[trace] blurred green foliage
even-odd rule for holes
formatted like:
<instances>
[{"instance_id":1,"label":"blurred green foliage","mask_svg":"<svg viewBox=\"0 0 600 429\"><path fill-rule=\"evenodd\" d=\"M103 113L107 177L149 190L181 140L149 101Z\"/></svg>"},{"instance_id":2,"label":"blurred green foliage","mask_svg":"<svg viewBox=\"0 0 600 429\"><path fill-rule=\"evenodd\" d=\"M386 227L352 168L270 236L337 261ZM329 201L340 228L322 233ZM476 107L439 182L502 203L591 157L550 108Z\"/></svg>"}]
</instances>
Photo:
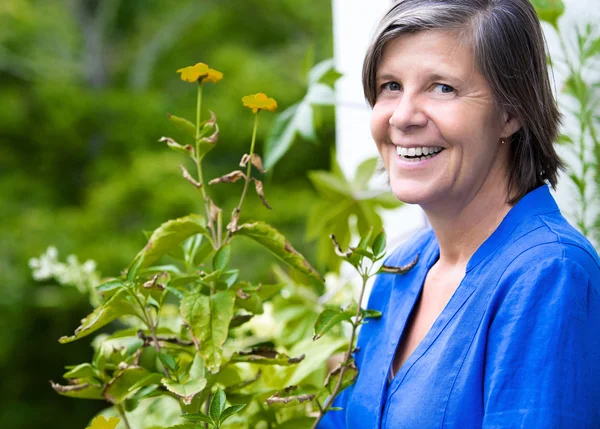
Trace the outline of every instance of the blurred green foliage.
<instances>
[{"instance_id":1,"label":"blurred green foliage","mask_svg":"<svg viewBox=\"0 0 600 429\"><path fill-rule=\"evenodd\" d=\"M78 320L90 311L87 298L76 291L33 282L27 263L53 244L63 253L76 253L82 260L94 259L103 275L117 274L146 242L141 231L154 229L165 220L201 210L200 201L179 176L179 157L156 141L163 135L179 136L167 119L166 112L192 118L196 94L174 74L176 69L203 60L226 75L217 92L209 86L204 94L217 115L221 128L220 141L204 171L207 179L227 173L247 149L253 122L240 101L243 95L263 91L276 98L284 109L305 95L308 69L317 61L332 56L331 4L320 0L178 0L3 0L0 4L0 232L0 268L4 287L0 299L0 367L4 373L0 401L0 419L4 427L30 429L47 427L51 419L65 429L82 428L101 405L93 402L74 401L55 395L47 380L60 378L65 364L87 361L92 349L84 342L58 347L57 339L78 324ZM328 169L334 132L332 108L318 106L315 110L319 145L298 141L291 156L287 154L271 172L265 184L266 197L275 210L269 213L254 195L246 204L246 217L259 212L262 219L277 226L310 260L312 246L303 242L306 217L315 195L306 178L306 170ZM247 278L265 278L274 259L265 253L241 250L246 255L242 272ZM218 187L215 202L230 213L239 195L236 185ZM259 153L274 119L266 116L257 136Z\"/></svg>"}]
</instances>

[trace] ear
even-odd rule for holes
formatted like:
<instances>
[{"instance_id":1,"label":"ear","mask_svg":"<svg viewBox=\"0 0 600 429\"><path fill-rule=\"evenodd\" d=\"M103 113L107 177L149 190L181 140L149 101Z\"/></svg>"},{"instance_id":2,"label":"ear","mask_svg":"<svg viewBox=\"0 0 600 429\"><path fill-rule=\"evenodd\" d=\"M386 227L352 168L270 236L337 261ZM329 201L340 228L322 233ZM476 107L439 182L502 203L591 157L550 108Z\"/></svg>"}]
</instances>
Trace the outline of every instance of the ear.
<instances>
[{"instance_id":1,"label":"ear","mask_svg":"<svg viewBox=\"0 0 600 429\"><path fill-rule=\"evenodd\" d=\"M515 116L505 112L503 120L504 119L502 131L502 136L505 136L509 138L518 131L522 128L522 121Z\"/></svg>"}]
</instances>

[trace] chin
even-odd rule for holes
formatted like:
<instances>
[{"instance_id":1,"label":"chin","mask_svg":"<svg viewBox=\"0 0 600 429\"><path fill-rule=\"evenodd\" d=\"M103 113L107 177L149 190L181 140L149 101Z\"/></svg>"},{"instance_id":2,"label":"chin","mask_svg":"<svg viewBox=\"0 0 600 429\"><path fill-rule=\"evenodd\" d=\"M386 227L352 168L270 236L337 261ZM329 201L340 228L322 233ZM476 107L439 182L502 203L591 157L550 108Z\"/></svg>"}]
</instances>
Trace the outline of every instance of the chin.
<instances>
[{"instance_id":1,"label":"chin","mask_svg":"<svg viewBox=\"0 0 600 429\"><path fill-rule=\"evenodd\" d=\"M421 186L412 186L409 184L391 183L391 184L391 192L395 195L397 199L407 204L415 204L420 205L426 203L432 199L433 195Z\"/></svg>"}]
</instances>

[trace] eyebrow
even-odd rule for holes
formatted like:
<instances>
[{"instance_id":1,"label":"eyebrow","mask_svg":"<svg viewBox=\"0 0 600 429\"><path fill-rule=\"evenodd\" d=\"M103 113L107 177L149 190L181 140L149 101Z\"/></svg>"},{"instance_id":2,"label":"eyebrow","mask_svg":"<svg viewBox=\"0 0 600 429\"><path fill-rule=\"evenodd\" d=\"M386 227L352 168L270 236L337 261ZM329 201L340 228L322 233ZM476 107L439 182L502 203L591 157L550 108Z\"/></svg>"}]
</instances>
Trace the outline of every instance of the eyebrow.
<instances>
[{"instance_id":1,"label":"eyebrow","mask_svg":"<svg viewBox=\"0 0 600 429\"><path fill-rule=\"evenodd\" d=\"M448 80L457 81L460 83L465 83L465 80L455 75L445 75L434 72L430 72L425 75L427 80L432 80L436 81L438 80L443 81ZM381 81L398 80L398 77L395 75L390 73L386 73L381 75L376 75L376 81Z\"/></svg>"}]
</instances>

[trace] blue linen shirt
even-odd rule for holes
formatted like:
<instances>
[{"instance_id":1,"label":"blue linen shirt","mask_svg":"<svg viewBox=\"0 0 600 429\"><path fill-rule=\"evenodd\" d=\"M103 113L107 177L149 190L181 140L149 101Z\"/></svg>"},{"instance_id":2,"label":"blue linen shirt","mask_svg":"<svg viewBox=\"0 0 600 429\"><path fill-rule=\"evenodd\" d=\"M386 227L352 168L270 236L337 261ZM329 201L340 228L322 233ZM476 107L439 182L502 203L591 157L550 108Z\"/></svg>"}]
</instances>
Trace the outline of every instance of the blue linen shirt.
<instances>
[{"instance_id":1,"label":"blue linen shirt","mask_svg":"<svg viewBox=\"0 0 600 429\"><path fill-rule=\"evenodd\" d=\"M481 245L468 262L464 278L426 336L388 384L388 376L400 338L422 288L427 272L439 257L439 245L431 229L425 230L392 254L386 263L393 265L405 265L420 255L419 263L406 275L379 274L369 298L368 308L381 311L384 316L363 326L359 335L355 357L359 372L356 383L343 391L334 404L344 410L328 412L319 425L320 429L363 428L367 429L492 428L600 428L600 260L592 245L563 218L546 185L529 193L514 206L491 236Z\"/></svg>"}]
</instances>

